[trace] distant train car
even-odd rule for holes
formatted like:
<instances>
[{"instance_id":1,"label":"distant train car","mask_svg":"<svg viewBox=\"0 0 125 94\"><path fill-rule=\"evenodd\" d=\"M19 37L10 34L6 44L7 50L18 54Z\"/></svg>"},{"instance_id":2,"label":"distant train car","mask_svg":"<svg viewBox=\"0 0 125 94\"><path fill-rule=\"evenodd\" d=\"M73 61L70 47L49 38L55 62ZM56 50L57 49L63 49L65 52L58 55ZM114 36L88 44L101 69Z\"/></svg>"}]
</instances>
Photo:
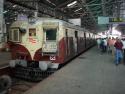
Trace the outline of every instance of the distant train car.
<instances>
[{"instance_id":1,"label":"distant train car","mask_svg":"<svg viewBox=\"0 0 125 94\"><path fill-rule=\"evenodd\" d=\"M67 61L71 59L77 55L84 51L95 44L94 40L95 42L94 34L93 34L78 26L76 26L72 24L61 20L49 18L38 18L34 19L25 21L16 21L11 25L9 33L9 44L11 51L12 56L12 60L10 62L10 66L14 68L15 68L18 66L25 68L25 71L32 68L32 71L37 72L37 69L39 69L39 71L46 71L49 69L58 69L59 65L63 64Z\"/></svg>"}]
</instances>

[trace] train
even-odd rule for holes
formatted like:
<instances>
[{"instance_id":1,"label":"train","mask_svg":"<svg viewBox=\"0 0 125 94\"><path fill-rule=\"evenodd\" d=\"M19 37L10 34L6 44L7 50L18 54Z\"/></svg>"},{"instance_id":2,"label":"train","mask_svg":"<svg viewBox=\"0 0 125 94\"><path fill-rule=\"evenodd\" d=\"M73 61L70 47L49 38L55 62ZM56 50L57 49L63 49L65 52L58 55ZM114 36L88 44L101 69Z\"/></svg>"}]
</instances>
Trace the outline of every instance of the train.
<instances>
[{"instance_id":1,"label":"train","mask_svg":"<svg viewBox=\"0 0 125 94\"><path fill-rule=\"evenodd\" d=\"M9 36L8 43L9 45L12 58L9 63L11 68L16 69L16 71L17 75L22 77L25 78L34 79L40 79L42 73L40 72L46 72L50 70L55 70L59 68L62 65L87 49L95 45L96 41L96 34L90 32L84 28L81 28L81 27L65 21L57 19L51 18L31 18L27 20L18 20L12 23L9 30Z\"/></svg>"}]
</instances>

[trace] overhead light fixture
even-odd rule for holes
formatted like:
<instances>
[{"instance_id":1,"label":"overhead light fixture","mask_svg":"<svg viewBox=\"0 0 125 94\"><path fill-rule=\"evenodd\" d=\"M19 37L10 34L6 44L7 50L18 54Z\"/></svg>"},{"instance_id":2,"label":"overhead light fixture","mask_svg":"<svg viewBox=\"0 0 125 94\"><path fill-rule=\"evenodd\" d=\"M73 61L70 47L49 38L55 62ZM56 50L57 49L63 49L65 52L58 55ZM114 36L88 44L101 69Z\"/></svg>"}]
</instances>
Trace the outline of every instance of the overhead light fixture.
<instances>
[{"instance_id":1,"label":"overhead light fixture","mask_svg":"<svg viewBox=\"0 0 125 94\"><path fill-rule=\"evenodd\" d=\"M13 9L14 8L18 5L13 5Z\"/></svg>"},{"instance_id":2,"label":"overhead light fixture","mask_svg":"<svg viewBox=\"0 0 125 94\"><path fill-rule=\"evenodd\" d=\"M15 22L17 19L18 18L14 18Z\"/></svg>"},{"instance_id":3,"label":"overhead light fixture","mask_svg":"<svg viewBox=\"0 0 125 94\"><path fill-rule=\"evenodd\" d=\"M48 2L55 6L57 6L49 0L45 0Z\"/></svg>"},{"instance_id":4,"label":"overhead light fixture","mask_svg":"<svg viewBox=\"0 0 125 94\"><path fill-rule=\"evenodd\" d=\"M14 15L17 15L18 14L17 10L15 13L14 11Z\"/></svg>"},{"instance_id":5,"label":"overhead light fixture","mask_svg":"<svg viewBox=\"0 0 125 94\"><path fill-rule=\"evenodd\" d=\"M10 24L8 21L6 24Z\"/></svg>"},{"instance_id":6,"label":"overhead light fixture","mask_svg":"<svg viewBox=\"0 0 125 94\"><path fill-rule=\"evenodd\" d=\"M76 12L82 9L83 8L80 8L74 11L75 12Z\"/></svg>"},{"instance_id":7,"label":"overhead light fixture","mask_svg":"<svg viewBox=\"0 0 125 94\"><path fill-rule=\"evenodd\" d=\"M76 4L78 2L76 1L73 2L67 5L67 7L70 7Z\"/></svg>"},{"instance_id":8,"label":"overhead light fixture","mask_svg":"<svg viewBox=\"0 0 125 94\"><path fill-rule=\"evenodd\" d=\"M4 14L8 12L6 9L3 13Z\"/></svg>"}]
</instances>

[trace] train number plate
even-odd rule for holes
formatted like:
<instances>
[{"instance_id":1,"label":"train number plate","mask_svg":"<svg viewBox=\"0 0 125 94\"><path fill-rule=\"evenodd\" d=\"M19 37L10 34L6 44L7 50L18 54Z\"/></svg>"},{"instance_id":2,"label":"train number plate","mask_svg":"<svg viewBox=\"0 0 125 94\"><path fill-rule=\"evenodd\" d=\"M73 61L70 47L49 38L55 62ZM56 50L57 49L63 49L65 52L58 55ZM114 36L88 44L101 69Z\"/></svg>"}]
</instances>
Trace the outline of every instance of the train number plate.
<instances>
[{"instance_id":1,"label":"train number plate","mask_svg":"<svg viewBox=\"0 0 125 94\"><path fill-rule=\"evenodd\" d=\"M50 60L56 60L56 56L50 56Z\"/></svg>"}]
</instances>

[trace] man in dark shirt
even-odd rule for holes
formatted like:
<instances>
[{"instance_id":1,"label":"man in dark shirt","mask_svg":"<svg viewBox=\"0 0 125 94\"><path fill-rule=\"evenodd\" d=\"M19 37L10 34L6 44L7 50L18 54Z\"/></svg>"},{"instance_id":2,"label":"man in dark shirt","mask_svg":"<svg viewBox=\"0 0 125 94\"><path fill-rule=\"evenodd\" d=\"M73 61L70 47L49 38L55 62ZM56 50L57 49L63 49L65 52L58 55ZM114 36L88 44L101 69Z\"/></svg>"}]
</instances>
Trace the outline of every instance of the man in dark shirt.
<instances>
[{"instance_id":1,"label":"man in dark shirt","mask_svg":"<svg viewBox=\"0 0 125 94\"><path fill-rule=\"evenodd\" d=\"M117 39L114 45L115 49L116 47L115 60L115 64L118 65L122 59L123 57L122 53L122 49L123 45L120 39Z\"/></svg>"}]
</instances>

